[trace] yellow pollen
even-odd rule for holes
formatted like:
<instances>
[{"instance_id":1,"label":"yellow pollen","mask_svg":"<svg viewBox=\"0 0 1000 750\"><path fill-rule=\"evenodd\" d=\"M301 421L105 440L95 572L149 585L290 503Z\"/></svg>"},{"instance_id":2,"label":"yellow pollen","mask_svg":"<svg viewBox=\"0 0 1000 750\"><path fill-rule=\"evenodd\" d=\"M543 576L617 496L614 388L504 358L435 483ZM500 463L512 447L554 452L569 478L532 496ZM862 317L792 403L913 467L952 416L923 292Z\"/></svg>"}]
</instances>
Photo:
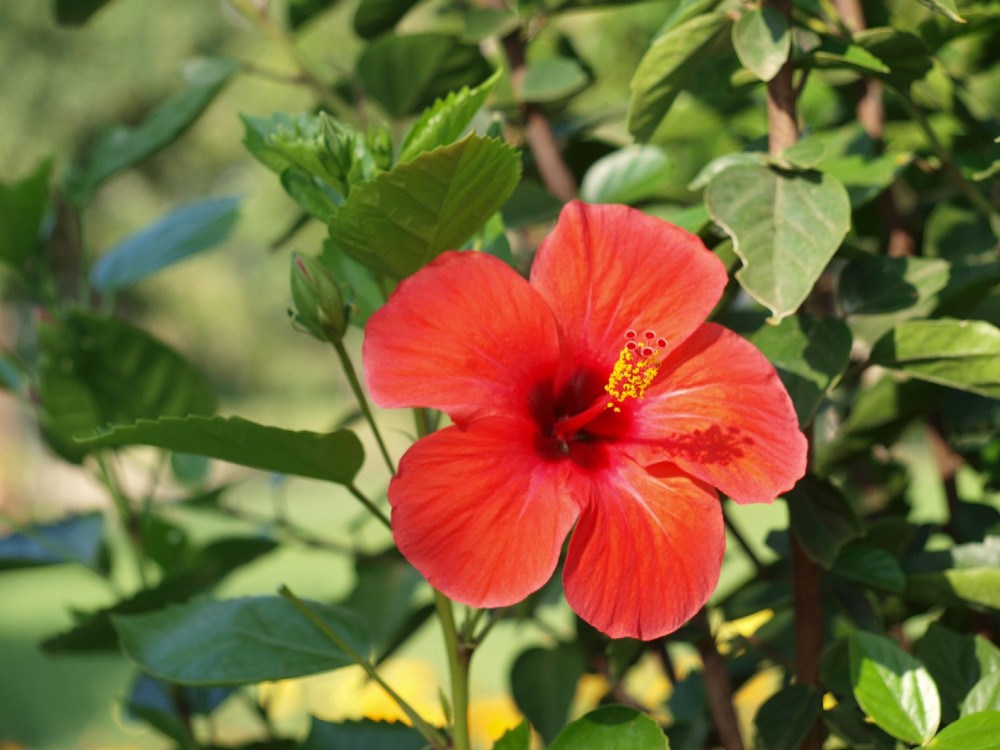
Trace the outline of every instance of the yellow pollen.
<instances>
[{"instance_id":1,"label":"yellow pollen","mask_svg":"<svg viewBox=\"0 0 1000 750\"><path fill-rule=\"evenodd\" d=\"M605 405L616 413L621 411L620 404L629 398L642 399L646 390L654 380L660 368L660 362L655 357L667 344L666 339L659 337L652 331L648 331L640 338L635 331L630 330L625 333L626 344L622 350L605 386L605 391L613 398Z\"/></svg>"}]
</instances>

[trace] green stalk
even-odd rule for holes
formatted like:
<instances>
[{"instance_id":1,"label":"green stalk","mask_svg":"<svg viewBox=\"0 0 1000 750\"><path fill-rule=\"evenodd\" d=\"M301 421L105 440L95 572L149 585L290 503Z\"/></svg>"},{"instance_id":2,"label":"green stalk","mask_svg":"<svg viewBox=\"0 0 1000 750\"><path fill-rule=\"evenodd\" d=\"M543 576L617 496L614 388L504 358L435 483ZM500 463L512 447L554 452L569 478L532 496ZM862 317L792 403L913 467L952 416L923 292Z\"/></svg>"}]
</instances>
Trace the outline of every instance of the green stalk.
<instances>
[{"instance_id":1,"label":"green stalk","mask_svg":"<svg viewBox=\"0 0 1000 750\"><path fill-rule=\"evenodd\" d=\"M362 386L348 354L340 339L334 339L331 343L336 351L346 377L359 405L363 415L373 432L383 458L391 475L395 475L395 466L379 430Z\"/></svg>"},{"instance_id":2,"label":"green stalk","mask_svg":"<svg viewBox=\"0 0 1000 750\"><path fill-rule=\"evenodd\" d=\"M407 716L413 725L435 750L445 750L448 746L446 738L436 729L425 720L394 690L380 677L371 663L355 650L320 617L318 613L301 600L286 586L282 585L279 591L280 595L294 605L329 641L346 654L357 664L362 667L371 679L382 688Z\"/></svg>"},{"instance_id":3,"label":"green stalk","mask_svg":"<svg viewBox=\"0 0 1000 750\"><path fill-rule=\"evenodd\" d=\"M391 521L383 512L352 483L345 485L345 486L351 494L363 504L367 510L373 514L388 530L392 531Z\"/></svg>"},{"instance_id":4,"label":"green stalk","mask_svg":"<svg viewBox=\"0 0 1000 750\"><path fill-rule=\"evenodd\" d=\"M469 669L471 652L459 638L455 623L450 600L443 594L435 589L435 603L438 616L441 622L448 658L452 690L453 733L452 731L453 750L469 750L470 746L468 718L469 690Z\"/></svg>"},{"instance_id":5,"label":"green stalk","mask_svg":"<svg viewBox=\"0 0 1000 750\"><path fill-rule=\"evenodd\" d=\"M145 567L146 555L141 543L134 532L133 526L136 517L132 510L129 500L122 491L120 485L103 455L98 452L95 456L100 475L100 479L109 492L111 496L123 527L128 545L133 554L134 562L142 589L148 588L149 582Z\"/></svg>"}]
</instances>

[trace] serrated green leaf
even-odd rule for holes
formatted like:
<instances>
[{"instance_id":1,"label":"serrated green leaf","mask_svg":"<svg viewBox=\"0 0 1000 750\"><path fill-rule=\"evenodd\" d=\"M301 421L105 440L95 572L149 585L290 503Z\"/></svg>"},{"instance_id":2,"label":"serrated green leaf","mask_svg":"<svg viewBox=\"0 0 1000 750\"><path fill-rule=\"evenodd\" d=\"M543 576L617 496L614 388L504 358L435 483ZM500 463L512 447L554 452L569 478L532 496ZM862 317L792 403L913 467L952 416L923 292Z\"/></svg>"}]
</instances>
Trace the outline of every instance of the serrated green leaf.
<instances>
[{"instance_id":1,"label":"serrated green leaf","mask_svg":"<svg viewBox=\"0 0 1000 750\"><path fill-rule=\"evenodd\" d=\"M966 716L946 727L926 745L930 750L997 750L1000 744L997 739L1000 735L1000 711L989 711Z\"/></svg>"},{"instance_id":2,"label":"serrated green leaf","mask_svg":"<svg viewBox=\"0 0 1000 750\"><path fill-rule=\"evenodd\" d=\"M774 694L759 708L754 721L756 734L754 748L758 750L796 750L822 714L822 700L819 691L814 688L803 685L791 685Z\"/></svg>"},{"instance_id":3,"label":"serrated green leaf","mask_svg":"<svg viewBox=\"0 0 1000 750\"><path fill-rule=\"evenodd\" d=\"M7 265L20 275L26 276L26 261L37 252L41 238L41 227L49 206L49 182L52 165L51 159L41 163L34 172L11 184L0 183L0 262Z\"/></svg>"},{"instance_id":4,"label":"serrated green leaf","mask_svg":"<svg viewBox=\"0 0 1000 750\"><path fill-rule=\"evenodd\" d=\"M655 721L633 709L622 706L606 706L595 710L569 724L549 746L549 750L579 750L583 748L590 750L668 750L667 739Z\"/></svg>"},{"instance_id":5,"label":"serrated green leaf","mask_svg":"<svg viewBox=\"0 0 1000 750\"><path fill-rule=\"evenodd\" d=\"M87 447L120 447L136 445L149 445L169 450L202 455L266 471L300 476L343 484L351 483L361 466L364 456L362 445L354 433L346 430L325 434L302 431L291 431L259 424L237 417L206 417L194 416L185 418L165 418L157 420L140 420L134 424L114 427L105 432L81 441Z\"/></svg>"},{"instance_id":6,"label":"serrated green leaf","mask_svg":"<svg viewBox=\"0 0 1000 750\"><path fill-rule=\"evenodd\" d=\"M529 722L526 720L521 722L518 726L507 731L494 744L492 750L530 750L531 744L531 732Z\"/></svg>"},{"instance_id":7,"label":"serrated green leaf","mask_svg":"<svg viewBox=\"0 0 1000 750\"><path fill-rule=\"evenodd\" d=\"M839 380L849 361L852 340L850 332L842 322L834 318L815 318L799 316L785 319L778 326L764 325L750 339L774 365L794 404L800 423L803 427L811 421L824 396Z\"/></svg>"},{"instance_id":8,"label":"serrated green leaf","mask_svg":"<svg viewBox=\"0 0 1000 750\"><path fill-rule=\"evenodd\" d=\"M87 565L95 565L100 551L105 517L100 513L87 513L66 518L52 523L22 527L10 535L0 538L0 570L75 562Z\"/></svg>"},{"instance_id":9,"label":"serrated green leaf","mask_svg":"<svg viewBox=\"0 0 1000 750\"><path fill-rule=\"evenodd\" d=\"M88 151L77 168L73 169L66 178L66 194L77 207L85 205L95 190L114 175L143 161L175 141L193 124L234 75L240 66L234 60L204 58L189 63L182 71L184 86L151 111L138 126L117 126L104 133Z\"/></svg>"},{"instance_id":10,"label":"serrated green leaf","mask_svg":"<svg viewBox=\"0 0 1000 750\"><path fill-rule=\"evenodd\" d=\"M920 3L937 13L946 17L949 19L958 23L966 23L965 19L961 16L956 5L955 0L919 0Z\"/></svg>"},{"instance_id":11,"label":"serrated green leaf","mask_svg":"<svg viewBox=\"0 0 1000 750\"><path fill-rule=\"evenodd\" d=\"M894 737L916 744L924 744L936 733L940 720L940 703L937 689L927 670L915 659L901 649L891 640L871 633L855 632L850 635L850 669L853 693L860 706L876 724Z\"/></svg>"},{"instance_id":12,"label":"serrated green leaf","mask_svg":"<svg viewBox=\"0 0 1000 750\"><path fill-rule=\"evenodd\" d=\"M485 82L473 88L464 87L458 91L449 93L445 98L436 100L434 105L424 111L405 138L399 158L400 163L410 161L421 153L442 146L449 145L461 136L501 79L503 70L498 68Z\"/></svg>"},{"instance_id":13,"label":"serrated green leaf","mask_svg":"<svg viewBox=\"0 0 1000 750\"><path fill-rule=\"evenodd\" d=\"M634 145L625 147L599 159L593 163L585 174L580 187L580 199L590 203L635 203L655 196L660 189L671 181L674 171L674 160L659 147L648 145Z\"/></svg>"},{"instance_id":14,"label":"serrated green leaf","mask_svg":"<svg viewBox=\"0 0 1000 750\"><path fill-rule=\"evenodd\" d=\"M404 35L387 34L380 37L367 46L357 62L357 72L365 91L393 117L401 117L416 113L451 91L478 84L490 76L493 71L475 45L462 45L452 35L425 33Z\"/></svg>"},{"instance_id":15,"label":"serrated green leaf","mask_svg":"<svg viewBox=\"0 0 1000 750\"><path fill-rule=\"evenodd\" d=\"M677 25L655 40L640 62L630 84L631 90L627 120L628 130L641 142L648 141L670 109L679 93L687 88L706 59L705 51L725 30L730 21L728 15L723 13L707 13L695 16Z\"/></svg>"},{"instance_id":16,"label":"serrated green leaf","mask_svg":"<svg viewBox=\"0 0 1000 750\"><path fill-rule=\"evenodd\" d=\"M903 322L877 342L871 353L871 363L898 370L917 378L994 398L1000 398L1000 330L985 321L966 321L943 319Z\"/></svg>"},{"instance_id":17,"label":"serrated green leaf","mask_svg":"<svg viewBox=\"0 0 1000 750\"><path fill-rule=\"evenodd\" d=\"M353 665L354 659L335 645L289 601L276 595L219 601L200 601L146 614L115 616L113 621L126 655L148 674L182 685L236 685L291 678ZM347 611L310 601L309 605L356 653L367 654L367 640L358 622Z\"/></svg>"},{"instance_id":18,"label":"serrated green leaf","mask_svg":"<svg viewBox=\"0 0 1000 750\"><path fill-rule=\"evenodd\" d=\"M583 654L577 645L560 645L551 649L536 647L528 649L518 656L511 670L511 691L517 705L547 743L552 743L565 724L575 694L576 684L585 667Z\"/></svg>"},{"instance_id":19,"label":"serrated green leaf","mask_svg":"<svg viewBox=\"0 0 1000 750\"><path fill-rule=\"evenodd\" d=\"M331 240L336 247L380 275L401 279L415 272L445 250L458 248L502 206L516 185L520 174L520 162L516 152L498 141L471 135L457 143L422 154L406 164L400 164L369 182L355 188L330 225Z\"/></svg>"},{"instance_id":20,"label":"serrated green leaf","mask_svg":"<svg viewBox=\"0 0 1000 750\"><path fill-rule=\"evenodd\" d=\"M761 9L755 8L743 13L732 28L732 36L733 46L741 63L752 72L756 77L765 82L773 79L788 58L791 48L791 37L785 16L775 8L768 6Z\"/></svg>"},{"instance_id":21,"label":"serrated green leaf","mask_svg":"<svg viewBox=\"0 0 1000 750\"><path fill-rule=\"evenodd\" d=\"M226 239L237 221L241 199L237 197L228 197L189 204L169 214L150 226L130 236L103 254L93 266L89 280L95 289L104 292L125 289L153 274L196 253L212 248Z\"/></svg>"},{"instance_id":22,"label":"serrated green leaf","mask_svg":"<svg viewBox=\"0 0 1000 750\"><path fill-rule=\"evenodd\" d=\"M398 722L374 721L367 719L334 723L323 721L313 718L310 732L300 750L422 750L427 747L426 741L416 729Z\"/></svg>"},{"instance_id":23,"label":"serrated green leaf","mask_svg":"<svg viewBox=\"0 0 1000 750\"><path fill-rule=\"evenodd\" d=\"M733 239L736 252L745 264L735 277L751 297L770 309L775 319L780 320L795 311L806 298L850 227L850 204L845 188L833 178L816 172L790 173L755 165L736 165L714 176L705 194L705 202L711 216Z\"/></svg>"},{"instance_id":24,"label":"serrated green leaf","mask_svg":"<svg viewBox=\"0 0 1000 750\"><path fill-rule=\"evenodd\" d=\"M365 39L372 39L385 31L391 30L402 17L416 4L418 0L361 0L358 4L354 17L353 24L354 29L359 36Z\"/></svg>"},{"instance_id":25,"label":"serrated green leaf","mask_svg":"<svg viewBox=\"0 0 1000 750\"><path fill-rule=\"evenodd\" d=\"M843 546L863 533L864 526L845 497L834 485L807 475L786 495L790 517L790 528L808 555L826 569L830 569Z\"/></svg>"},{"instance_id":26,"label":"serrated green leaf","mask_svg":"<svg viewBox=\"0 0 1000 750\"><path fill-rule=\"evenodd\" d=\"M856 545L843 548L835 560L832 567L833 572L867 586L895 593L903 593L906 587L907 579L897 560L883 549L864 545Z\"/></svg>"},{"instance_id":27,"label":"serrated green leaf","mask_svg":"<svg viewBox=\"0 0 1000 750\"><path fill-rule=\"evenodd\" d=\"M524 102L543 103L550 102L565 98L580 91L588 84L589 76L576 60L559 56L540 59L528 64L521 81L520 97Z\"/></svg>"}]
</instances>

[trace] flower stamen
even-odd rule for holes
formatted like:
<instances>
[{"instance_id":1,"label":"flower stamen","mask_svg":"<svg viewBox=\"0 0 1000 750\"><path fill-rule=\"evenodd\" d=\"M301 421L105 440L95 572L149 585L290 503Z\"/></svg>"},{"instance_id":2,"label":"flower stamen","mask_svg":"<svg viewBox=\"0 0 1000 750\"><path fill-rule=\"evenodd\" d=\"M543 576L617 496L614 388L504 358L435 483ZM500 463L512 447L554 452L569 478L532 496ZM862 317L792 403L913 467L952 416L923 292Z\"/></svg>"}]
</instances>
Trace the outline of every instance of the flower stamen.
<instances>
[{"instance_id":1,"label":"flower stamen","mask_svg":"<svg viewBox=\"0 0 1000 750\"><path fill-rule=\"evenodd\" d=\"M641 336L633 329L625 332L625 343L609 377L605 390L612 398L605 406L615 412L621 412L620 404L629 398L642 399L646 390L656 377L661 363L656 357L669 343L664 337L658 337L654 331L648 330Z\"/></svg>"}]
</instances>

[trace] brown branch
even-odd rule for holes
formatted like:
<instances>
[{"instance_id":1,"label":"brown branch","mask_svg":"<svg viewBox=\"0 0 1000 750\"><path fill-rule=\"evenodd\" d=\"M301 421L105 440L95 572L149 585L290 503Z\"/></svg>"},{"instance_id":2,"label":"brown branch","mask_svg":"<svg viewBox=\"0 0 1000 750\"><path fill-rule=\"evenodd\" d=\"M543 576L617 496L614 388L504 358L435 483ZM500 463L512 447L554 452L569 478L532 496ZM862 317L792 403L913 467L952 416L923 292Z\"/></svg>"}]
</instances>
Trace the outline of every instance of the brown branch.
<instances>
[{"instance_id":1,"label":"brown branch","mask_svg":"<svg viewBox=\"0 0 1000 750\"><path fill-rule=\"evenodd\" d=\"M796 97L793 81L794 64L790 55L777 74L767 85L767 107L769 138L769 153L775 157L798 141L798 126L796 114ZM791 0L765 0L764 7L771 7L783 14L791 27L791 14L792 4Z\"/></svg>"},{"instance_id":2,"label":"brown branch","mask_svg":"<svg viewBox=\"0 0 1000 750\"><path fill-rule=\"evenodd\" d=\"M743 750L744 746L740 733L739 726L733 704L730 682L725 662L719 653L703 609L691 621L702 630L703 635L696 644L703 663L703 675L709 707L719 738L719 742L725 750Z\"/></svg>"}]
</instances>

